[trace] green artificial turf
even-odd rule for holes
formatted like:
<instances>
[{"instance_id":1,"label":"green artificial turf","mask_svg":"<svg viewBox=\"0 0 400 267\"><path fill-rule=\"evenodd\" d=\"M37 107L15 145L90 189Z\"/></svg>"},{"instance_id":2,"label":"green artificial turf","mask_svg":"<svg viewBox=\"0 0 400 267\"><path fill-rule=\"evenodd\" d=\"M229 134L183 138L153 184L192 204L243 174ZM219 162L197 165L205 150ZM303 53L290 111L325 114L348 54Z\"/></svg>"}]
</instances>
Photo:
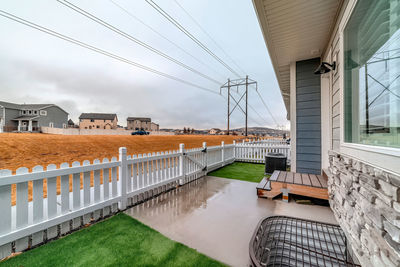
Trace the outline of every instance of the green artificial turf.
<instances>
[{"instance_id":1,"label":"green artificial turf","mask_svg":"<svg viewBox=\"0 0 400 267\"><path fill-rule=\"evenodd\" d=\"M264 175L264 164L243 163L239 162L234 162L234 163L214 171L207 175L220 177L240 180L259 183L263 179Z\"/></svg>"},{"instance_id":2,"label":"green artificial turf","mask_svg":"<svg viewBox=\"0 0 400 267\"><path fill-rule=\"evenodd\" d=\"M16 256L0 263L0 267L7 266L226 266L221 263L206 256L182 244L171 240L156 231L125 214L121 213L94 225L76 232L67 236Z\"/></svg>"}]
</instances>

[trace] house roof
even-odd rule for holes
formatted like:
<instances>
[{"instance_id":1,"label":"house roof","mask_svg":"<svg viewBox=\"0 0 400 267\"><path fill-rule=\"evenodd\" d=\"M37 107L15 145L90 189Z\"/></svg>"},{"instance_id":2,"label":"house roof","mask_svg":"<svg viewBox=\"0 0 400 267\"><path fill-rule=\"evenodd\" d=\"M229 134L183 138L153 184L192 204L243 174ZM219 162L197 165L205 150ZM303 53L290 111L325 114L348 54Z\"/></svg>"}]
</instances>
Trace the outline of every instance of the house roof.
<instances>
[{"instance_id":1,"label":"house roof","mask_svg":"<svg viewBox=\"0 0 400 267\"><path fill-rule=\"evenodd\" d=\"M37 110L46 108L54 106L57 107L63 111L68 114L68 112L67 112L58 106L54 104L17 104L8 102L0 101L0 106L11 109L24 110Z\"/></svg>"},{"instance_id":2,"label":"house roof","mask_svg":"<svg viewBox=\"0 0 400 267\"><path fill-rule=\"evenodd\" d=\"M253 3L265 41L274 69L288 114L290 113L290 63L293 62L319 57L324 53L335 24L343 0L298 0L294 1L260 0L253 0Z\"/></svg>"},{"instance_id":3,"label":"house roof","mask_svg":"<svg viewBox=\"0 0 400 267\"><path fill-rule=\"evenodd\" d=\"M13 103L5 102L4 101L0 101L0 106L11 109L21 109L21 105Z\"/></svg>"},{"instance_id":4,"label":"house roof","mask_svg":"<svg viewBox=\"0 0 400 267\"><path fill-rule=\"evenodd\" d=\"M70 125L74 125L74 123L71 118L70 120L69 118L68 123Z\"/></svg>"},{"instance_id":5,"label":"house roof","mask_svg":"<svg viewBox=\"0 0 400 267\"><path fill-rule=\"evenodd\" d=\"M91 119L108 120L114 120L117 116L116 114L106 113L82 113L79 117L79 119Z\"/></svg>"},{"instance_id":6,"label":"house roof","mask_svg":"<svg viewBox=\"0 0 400 267\"><path fill-rule=\"evenodd\" d=\"M138 120L144 122L151 122L151 118L139 117L129 117L128 116L127 121L131 121Z\"/></svg>"}]
</instances>

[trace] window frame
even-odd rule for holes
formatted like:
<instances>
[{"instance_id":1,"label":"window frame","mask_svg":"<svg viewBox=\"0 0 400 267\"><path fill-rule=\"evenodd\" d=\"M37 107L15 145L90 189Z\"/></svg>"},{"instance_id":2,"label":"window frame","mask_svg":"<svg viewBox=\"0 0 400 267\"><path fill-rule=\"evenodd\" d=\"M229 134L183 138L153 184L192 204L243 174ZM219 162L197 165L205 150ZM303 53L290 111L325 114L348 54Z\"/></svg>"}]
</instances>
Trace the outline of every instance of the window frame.
<instances>
[{"instance_id":1,"label":"window frame","mask_svg":"<svg viewBox=\"0 0 400 267\"><path fill-rule=\"evenodd\" d=\"M400 155L400 148L368 145L356 143L345 142L344 104L344 92L345 88L344 69L344 46L344 30L347 25L352 14L355 9L358 0L350 0L343 13L343 15L340 21L338 30L339 34L339 49L340 47L338 70L340 73L340 136L340 153L344 154L363 162L367 162L369 164L374 165L387 170L390 172L400 173L400 166L398 163Z\"/></svg>"}]
</instances>

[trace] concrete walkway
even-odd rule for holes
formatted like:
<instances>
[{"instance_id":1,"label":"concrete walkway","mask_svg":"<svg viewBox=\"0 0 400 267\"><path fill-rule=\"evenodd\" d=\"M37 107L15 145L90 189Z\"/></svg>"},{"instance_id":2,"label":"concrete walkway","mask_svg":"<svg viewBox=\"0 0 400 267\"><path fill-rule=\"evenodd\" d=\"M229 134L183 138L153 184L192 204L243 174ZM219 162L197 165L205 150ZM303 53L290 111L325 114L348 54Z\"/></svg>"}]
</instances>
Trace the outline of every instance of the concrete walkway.
<instances>
[{"instance_id":1,"label":"concrete walkway","mask_svg":"<svg viewBox=\"0 0 400 267\"><path fill-rule=\"evenodd\" d=\"M256 194L256 183L213 177L208 176L160 196L147 202L127 210L126 213L167 236L213 258L232 266L249 266L249 242L257 225L262 218L273 215L284 215L332 223L336 223L332 212L329 207L301 205L294 203L285 203L280 200L271 200L258 198Z\"/></svg>"}]
</instances>

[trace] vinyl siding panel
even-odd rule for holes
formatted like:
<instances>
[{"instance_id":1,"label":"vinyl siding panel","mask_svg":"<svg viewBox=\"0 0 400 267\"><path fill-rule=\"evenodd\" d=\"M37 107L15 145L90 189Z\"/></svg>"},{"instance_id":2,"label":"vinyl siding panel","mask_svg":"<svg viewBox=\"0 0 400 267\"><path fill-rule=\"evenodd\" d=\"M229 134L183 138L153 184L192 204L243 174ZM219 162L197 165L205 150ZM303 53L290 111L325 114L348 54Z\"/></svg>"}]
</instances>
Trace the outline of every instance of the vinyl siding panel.
<instances>
[{"instance_id":1,"label":"vinyl siding panel","mask_svg":"<svg viewBox=\"0 0 400 267\"><path fill-rule=\"evenodd\" d=\"M319 146L306 146L304 145L298 148L297 149L297 153L300 154L308 154L321 155L321 150Z\"/></svg>"},{"instance_id":2,"label":"vinyl siding panel","mask_svg":"<svg viewBox=\"0 0 400 267\"><path fill-rule=\"evenodd\" d=\"M321 93L320 76L313 73L320 63L320 58L296 62L296 158L297 172L320 174L321 172Z\"/></svg>"}]
</instances>

